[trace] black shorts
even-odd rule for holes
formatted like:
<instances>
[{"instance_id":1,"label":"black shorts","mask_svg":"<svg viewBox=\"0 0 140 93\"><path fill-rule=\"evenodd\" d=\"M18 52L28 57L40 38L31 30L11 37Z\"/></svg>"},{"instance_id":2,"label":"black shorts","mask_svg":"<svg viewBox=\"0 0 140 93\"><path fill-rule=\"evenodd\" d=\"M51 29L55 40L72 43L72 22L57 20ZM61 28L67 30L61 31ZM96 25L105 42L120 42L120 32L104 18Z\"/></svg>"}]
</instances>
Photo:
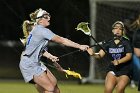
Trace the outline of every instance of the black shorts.
<instances>
[{"instance_id":1,"label":"black shorts","mask_svg":"<svg viewBox=\"0 0 140 93\"><path fill-rule=\"evenodd\" d=\"M31 84L35 84L34 80L33 79L28 82Z\"/></svg>"},{"instance_id":2,"label":"black shorts","mask_svg":"<svg viewBox=\"0 0 140 93\"><path fill-rule=\"evenodd\" d=\"M127 75L131 80L132 78L132 65L131 64L127 65L122 65L124 64L116 66L115 66L113 64L109 65L109 67L107 68L107 72L112 71L116 74L114 75L118 77L122 75Z\"/></svg>"}]
</instances>

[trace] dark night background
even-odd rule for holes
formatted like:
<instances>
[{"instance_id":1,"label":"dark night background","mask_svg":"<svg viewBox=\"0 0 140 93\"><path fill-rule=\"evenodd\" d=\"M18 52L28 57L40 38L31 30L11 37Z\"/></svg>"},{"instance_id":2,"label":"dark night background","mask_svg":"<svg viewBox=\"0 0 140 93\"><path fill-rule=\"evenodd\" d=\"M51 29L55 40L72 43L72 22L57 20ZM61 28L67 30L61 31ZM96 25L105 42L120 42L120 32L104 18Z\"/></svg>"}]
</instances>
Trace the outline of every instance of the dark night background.
<instances>
[{"instance_id":1,"label":"dark night background","mask_svg":"<svg viewBox=\"0 0 140 93\"><path fill-rule=\"evenodd\" d=\"M22 24L24 20L30 20L29 15L30 13L35 11L36 9L41 8L47 11L51 14L51 24L49 27L53 32L59 35L74 41L81 44L90 44L90 40L88 36L79 31L76 31L75 29L78 23L83 22L90 22L90 18L94 17L90 15L90 11L92 11L93 10L89 8L89 0L0 0L0 10L1 8L0 15L0 77L1 79L12 78L16 79L19 78L21 79L22 77L20 73L19 66L20 55L23 47L19 39L23 37L22 28ZM133 2L130 0L130 2L107 1L97 2L96 5L96 20L94 20L96 25L95 26L96 32L95 30L97 42L98 41L100 41L108 39L112 36L111 29L112 24L116 21L119 20L123 21L134 20L140 12L140 2ZM66 69L69 67L73 70L80 72L82 76L88 76L89 70L89 56L86 52L82 52L80 53L76 53L72 55L70 55L60 59L60 64ZM57 56L60 56L66 53L73 51L77 50L75 49L56 44L52 43L49 47L49 52ZM97 73L102 79L102 73L104 69L106 63L104 62L96 62L95 68Z\"/></svg>"},{"instance_id":2,"label":"dark night background","mask_svg":"<svg viewBox=\"0 0 140 93\"><path fill-rule=\"evenodd\" d=\"M30 20L29 15L30 13L35 11L36 9L41 8L47 11L51 14L51 24L49 27L53 32L61 36L65 37L74 41L81 44L89 44L89 37L85 35L81 32L79 30L79 32L75 30L76 27L79 22L84 21L89 22L89 2L86 0L0 0L0 6L1 10L0 17L0 42L0 52L1 50L0 57L1 55L0 64L0 78L4 79L9 78L21 78L21 76L18 64L20 59L20 55L22 51L22 45L19 39L23 37L22 28L22 24L24 20ZM88 72L89 62L88 55L85 53L77 53L72 55L61 58L60 63L65 69L68 69L69 66L72 70L80 69L83 70L83 74ZM53 44L55 45L50 45L49 52L50 52L55 55L60 56L66 53L73 51L75 51L75 49L66 47L65 46L57 45ZM80 64L84 64L85 65L80 65ZM87 57L86 59L83 57Z\"/></svg>"},{"instance_id":3,"label":"dark night background","mask_svg":"<svg viewBox=\"0 0 140 93\"><path fill-rule=\"evenodd\" d=\"M23 36L21 26L23 21L26 20L30 20L29 18L29 14L39 8L41 8L47 11L51 14L52 18L51 19L51 24L50 29L56 33L62 36L69 38L71 38L78 41L77 37L79 34L78 32L76 33L75 29L74 29L79 22L84 21L89 21L89 8L88 1L84 0L60 0L62 1L56 0L1 0L0 6L1 8L1 13L0 18L1 22L0 24L2 30L4 30L0 32L0 39L3 40L18 40Z\"/></svg>"}]
</instances>

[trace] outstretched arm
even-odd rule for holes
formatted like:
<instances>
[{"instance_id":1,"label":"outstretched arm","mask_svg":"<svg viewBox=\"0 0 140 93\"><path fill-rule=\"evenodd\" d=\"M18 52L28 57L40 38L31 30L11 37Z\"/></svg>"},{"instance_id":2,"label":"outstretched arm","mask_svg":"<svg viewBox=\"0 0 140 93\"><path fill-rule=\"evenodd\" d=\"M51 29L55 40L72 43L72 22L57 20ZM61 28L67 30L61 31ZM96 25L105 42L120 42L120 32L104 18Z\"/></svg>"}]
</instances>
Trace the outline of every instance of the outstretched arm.
<instances>
[{"instance_id":1,"label":"outstretched arm","mask_svg":"<svg viewBox=\"0 0 140 93\"><path fill-rule=\"evenodd\" d=\"M61 37L57 35L55 35L52 39L52 41L65 45L70 47L77 48L84 51L88 49L90 47L87 45L81 45L70 40L66 38Z\"/></svg>"}]
</instances>

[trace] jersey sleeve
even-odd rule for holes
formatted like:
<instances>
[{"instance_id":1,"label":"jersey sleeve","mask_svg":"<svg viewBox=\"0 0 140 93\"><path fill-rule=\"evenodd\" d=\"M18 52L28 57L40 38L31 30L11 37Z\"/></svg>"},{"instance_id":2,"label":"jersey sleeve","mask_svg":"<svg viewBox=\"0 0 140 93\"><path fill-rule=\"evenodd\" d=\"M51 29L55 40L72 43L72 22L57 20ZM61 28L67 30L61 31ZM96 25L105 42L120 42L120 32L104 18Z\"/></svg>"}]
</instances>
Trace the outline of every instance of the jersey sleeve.
<instances>
[{"instance_id":1,"label":"jersey sleeve","mask_svg":"<svg viewBox=\"0 0 140 93\"><path fill-rule=\"evenodd\" d=\"M52 31L46 28L42 28L44 29L41 31L41 33L43 37L44 38L50 40L56 35L56 34L52 32Z\"/></svg>"}]
</instances>

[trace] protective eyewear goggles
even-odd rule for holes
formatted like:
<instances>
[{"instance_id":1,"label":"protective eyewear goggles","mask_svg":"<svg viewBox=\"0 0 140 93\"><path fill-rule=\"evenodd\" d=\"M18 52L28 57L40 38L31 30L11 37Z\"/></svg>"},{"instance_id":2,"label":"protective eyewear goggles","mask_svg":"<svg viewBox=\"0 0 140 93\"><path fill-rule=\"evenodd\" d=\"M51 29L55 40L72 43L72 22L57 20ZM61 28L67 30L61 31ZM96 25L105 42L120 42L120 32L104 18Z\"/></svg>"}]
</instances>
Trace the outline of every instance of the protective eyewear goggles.
<instances>
[{"instance_id":1,"label":"protective eyewear goggles","mask_svg":"<svg viewBox=\"0 0 140 93\"><path fill-rule=\"evenodd\" d=\"M36 18L36 19L43 18L47 19L52 16L48 13L45 13L47 14L43 14L42 16Z\"/></svg>"}]
</instances>

